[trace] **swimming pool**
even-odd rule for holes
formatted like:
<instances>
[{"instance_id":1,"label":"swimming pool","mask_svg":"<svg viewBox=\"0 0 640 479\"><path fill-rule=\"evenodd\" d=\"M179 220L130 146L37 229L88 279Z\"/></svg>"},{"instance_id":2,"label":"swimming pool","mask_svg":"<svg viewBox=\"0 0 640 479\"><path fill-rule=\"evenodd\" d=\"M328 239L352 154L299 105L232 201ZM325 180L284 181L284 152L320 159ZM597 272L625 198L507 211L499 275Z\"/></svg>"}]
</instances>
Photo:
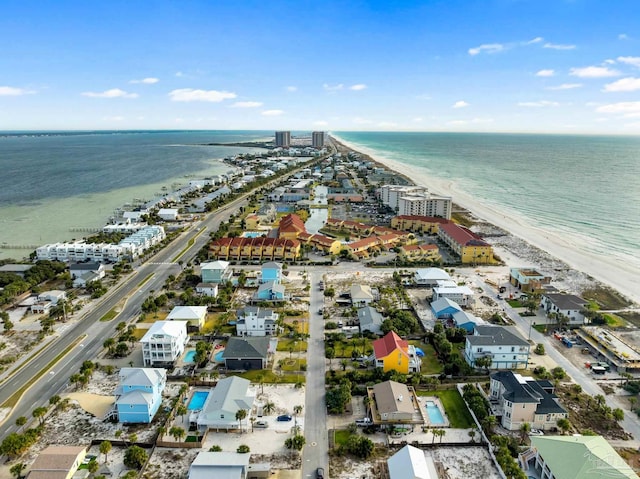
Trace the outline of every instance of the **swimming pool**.
<instances>
[{"instance_id":1,"label":"swimming pool","mask_svg":"<svg viewBox=\"0 0 640 479\"><path fill-rule=\"evenodd\" d=\"M187 363L191 363L195 362L195 358L196 352L195 350L189 350L186 354L183 360L183 362Z\"/></svg>"},{"instance_id":2,"label":"swimming pool","mask_svg":"<svg viewBox=\"0 0 640 479\"><path fill-rule=\"evenodd\" d=\"M195 391L192 396L187 408L189 410L201 410L209 394L209 391Z\"/></svg>"},{"instance_id":3,"label":"swimming pool","mask_svg":"<svg viewBox=\"0 0 640 479\"><path fill-rule=\"evenodd\" d=\"M242 233L242 237L249 238L256 238L264 235L265 234L264 232L254 231L246 231Z\"/></svg>"},{"instance_id":4,"label":"swimming pool","mask_svg":"<svg viewBox=\"0 0 640 479\"><path fill-rule=\"evenodd\" d=\"M426 401L426 410L429 417L430 424L445 424L445 420L439 407L434 401Z\"/></svg>"},{"instance_id":5,"label":"swimming pool","mask_svg":"<svg viewBox=\"0 0 640 479\"><path fill-rule=\"evenodd\" d=\"M223 353L224 353L224 349L221 350L215 354L214 358L216 362L224 362Z\"/></svg>"}]
</instances>

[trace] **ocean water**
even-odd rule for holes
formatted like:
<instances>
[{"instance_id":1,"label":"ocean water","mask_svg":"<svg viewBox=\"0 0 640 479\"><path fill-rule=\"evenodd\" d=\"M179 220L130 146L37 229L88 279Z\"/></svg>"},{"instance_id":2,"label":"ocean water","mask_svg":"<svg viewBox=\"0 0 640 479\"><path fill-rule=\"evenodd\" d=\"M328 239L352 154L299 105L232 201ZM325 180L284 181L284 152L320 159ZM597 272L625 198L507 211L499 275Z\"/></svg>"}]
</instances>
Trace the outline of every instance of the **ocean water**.
<instances>
[{"instance_id":1,"label":"ocean water","mask_svg":"<svg viewBox=\"0 0 640 479\"><path fill-rule=\"evenodd\" d=\"M455 186L454 190L467 192L480 203L523 219L538 229L562 233L587 253L613 258L640 267L640 137L608 136L442 133L356 132L338 132L336 136L372 155L408 165L431 178L445 181Z\"/></svg>"},{"instance_id":2,"label":"ocean water","mask_svg":"<svg viewBox=\"0 0 640 479\"><path fill-rule=\"evenodd\" d=\"M186 183L190 180L224 173L232 169L220 159L248 149L236 147L200 146L206 143L251 141L271 137L274 132L246 131L165 131L161 132L141 131L137 132L46 132L0 133L0 244L8 245L39 246L46 243L80 238L88 234L71 230L81 228L97 228L103 226L116 209L136 199L149 200ZM21 258L31 253L32 249L10 249L0 248L0 258Z\"/></svg>"}]
</instances>

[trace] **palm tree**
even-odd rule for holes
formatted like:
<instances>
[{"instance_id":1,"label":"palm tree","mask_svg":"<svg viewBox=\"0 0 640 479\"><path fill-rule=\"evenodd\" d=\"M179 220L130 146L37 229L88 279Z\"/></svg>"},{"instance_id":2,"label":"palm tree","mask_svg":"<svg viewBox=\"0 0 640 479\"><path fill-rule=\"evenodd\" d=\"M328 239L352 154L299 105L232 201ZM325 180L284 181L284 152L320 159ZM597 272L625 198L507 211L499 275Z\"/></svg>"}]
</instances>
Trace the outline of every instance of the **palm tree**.
<instances>
[{"instance_id":1,"label":"palm tree","mask_svg":"<svg viewBox=\"0 0 640 479\"><path fill-rule=\"evenodd\" d=\"M99 447L99 452L105 456L105 462L106 464L108 458L108 454L112 448L112 445L110 441L104 440L106 441L102 441Z\"/></svg>"},{"instance_id":2,"label":"palm tree","mask_svg":"<svg viewBox=\"0 0 640 479\"><path fill-rule=\"evenodd\" d=\"M187 409L185 405L183 404L181 404L177 406L176 411L176 415L180 416L181 418L181 420L183 420L183 416L187 413Z\"/></svg>"},{"instance_id":3,"label":"palm tree","mask_svg":"<svg viewBox=\"0 0 640 479\"><path fill-rule=\"evenodd\" d=\"M254 423L256 422L256 418L252 416L251 418L250 416L250 420L252 429L252 434L254 431Z\"/></svg>"},{"instance_id":4,"label":"palm tree","mask_svg":"<svg viewBox=\"0 0 640 479\"><path fill-rule=\"evenodd\" d=\"M237 421L238 419L241 432L242 432L242 420L246 418L247 416L247 411L243 409L240 409L236 412L235 417Z\"/></svg>"},{"instance_id":5,"label":"palm tree","mask_svg":"<svg viewBox=\"0 0 640 479\"><path fill-rule=\"evenodd\" d=\"M476 442L475 441L476 430L474 429L472 429L468 431L468 434L472 443Z\"/></svg>"},{"instance_id":6,"label":"palm tree","mask_svg":"<svg viewBox=\"0 0 640 479\"><path fill-rule=\"evenodd\" d=\"M493 431L493 429L497 423L497 420L495 416L491 415L486 417L483 421L483 425L488 437Z\"/></svg>"},{"instance_id":7,"label":"palm tree","mask_svg":"<svg viewBox=\"0 0 640 479\"><path fill-rule=\"evenodd\" d=\"M175 440L179 442L186 434L186 432L183 428L174 426L170 429L169 433Z\"/></svg>"},{"instance_id":8,"label":"palm tree","mask_svg":"<svg viewBox=\"0 0 640 479\"><path fill-rule=\"evenodd\" d=\"M267 416L272 413L276 409L276 405L273 402L269 401L262 407L262 410Z\"/></svg>"},{"instance_id":9,"label":"palm tree","mask_svg":"<svg viewBox=\"0 0 640 479\"><path fill-rule=\"evenodd\" d=\"M303 406L301 405L297 405L293 407L294 417L294 422L297 426L297 415L301 413L303 409Z\"/></svg>"},{"instance_id":10,"label":"palm tree","mask_svg":"<svg viewBox=\"0 0 640 479\"><path fill-rule=\"evenodd\" d=\"M370 415L370 409L372 402L372 401L371 397L367 396L365 396L363 400L364 405L366 406L367 412L367 417L371 416Z\"/></svg>"},{"instance_id":11,"label":"palm tree","mask_svg":"<svg viewBox=\"0 0 640 479\"><path fill-rule=\"evenodd\" d=\"M519 429L520 432L521 444L524 444L527 434L531 431L531 427L529 423L527 422L523 422L525 423L522 423Z\"/></svg>"},{"instance_id":12,"label":"palm tree","mask_svg":"<svg viewBox=\"0 0 640 479\"><path fill-rule=\"evenodd\" d=\"M47 408L42 406L41 407L35 408L32 413L33 417L38 419L40 424L40 425L44 424L44 418L47 412Z\"/></svg>"},{"instance_id":13,"label":"palm tree","mask_svg":"<svg viewBox=\"0 0 640 479\"><path fill-rule=\"evenodd\" d=\"M562 430L564 435L571 427L569 420L565 418L560 418L562 419L558 419L557 424Z\"/></svg>"}]
</instances>

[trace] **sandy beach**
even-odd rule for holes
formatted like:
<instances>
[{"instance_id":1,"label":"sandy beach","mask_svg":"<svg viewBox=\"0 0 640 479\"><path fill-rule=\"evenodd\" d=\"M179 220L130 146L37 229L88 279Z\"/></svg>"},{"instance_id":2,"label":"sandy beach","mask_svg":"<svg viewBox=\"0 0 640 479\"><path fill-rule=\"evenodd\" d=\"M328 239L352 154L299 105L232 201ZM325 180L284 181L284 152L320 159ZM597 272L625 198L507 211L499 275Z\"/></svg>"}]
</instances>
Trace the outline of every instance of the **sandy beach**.
<instances>
[{"instance_id":1,"label":"sandy beach","mask_svg":"<svg viewBox=\"0 0 640 479\"><path fill-rule=\"evenodd\" d=\"M557 258L573 269L584 273L612 288L636 303L640 303L640 273L636 267L609 256L604 257L586 253L575 241L567 239L561 234L550 230L544 230L533 226L524 219L490 205L483 204L455 186L455 182L432 178L421 171L393 160L381 156L374 151L351 144L334 135L334 139L351 149L369 156L375 161L412 179L414 183L428 188L430 192L440 195L451 196L454 202L467 210L477 217L502 229ZM515 264L510 262L510 266L534 266L543 269L545 265L527 262ZM588 242L590 238L585 238L581 241ZM512 260L519 260L512 256Z\"/></svg>"}]
</instances>

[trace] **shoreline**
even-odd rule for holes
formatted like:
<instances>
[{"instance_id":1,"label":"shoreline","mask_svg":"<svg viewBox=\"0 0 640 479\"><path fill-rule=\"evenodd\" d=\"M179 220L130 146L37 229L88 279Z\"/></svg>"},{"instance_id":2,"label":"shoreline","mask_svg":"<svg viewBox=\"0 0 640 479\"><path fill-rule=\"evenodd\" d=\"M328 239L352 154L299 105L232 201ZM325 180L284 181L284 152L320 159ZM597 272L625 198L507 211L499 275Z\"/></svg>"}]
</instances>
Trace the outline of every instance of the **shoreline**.
<instances>
[{"instance_id":1,"label":"shoreline","mask_svg":"<svg viewBox=\"0 0 640 479\"><path fill-rule=\"evenodd\" d=\"M538 227L528 224L524 218L519 218L514 214L497 210L490 205L482 204L465 192L458 189L453 181L432 178L427 173L413 169L409 166L388 158L383 157L368 148L353 144L331 133L330 138L337 145L358 152L364 158L395 172L414 184L426 187L435 194L452 197L453 202L474 216L485 227L501 230L506 236L506 241L501 240L494 243L494 238L487 238L501 258L512 266L533 266L551 274L555 281L558 274L558 266L565 264L567 276L577 272L585 278L575 278L574 284L589 281L612 289L636 305L640 303L640 292L634 289L633 285L639 283L638 272L630 265L619 262L612 258L604 258L584 254L576 249L572 243L562 237L560 232L546 231ZM523 251L512 251L514 241L510 241L509 236L526 244L533 250L523 256ZM570 291L577 294L582 291Z\"/></svg>"}]
</instances>

